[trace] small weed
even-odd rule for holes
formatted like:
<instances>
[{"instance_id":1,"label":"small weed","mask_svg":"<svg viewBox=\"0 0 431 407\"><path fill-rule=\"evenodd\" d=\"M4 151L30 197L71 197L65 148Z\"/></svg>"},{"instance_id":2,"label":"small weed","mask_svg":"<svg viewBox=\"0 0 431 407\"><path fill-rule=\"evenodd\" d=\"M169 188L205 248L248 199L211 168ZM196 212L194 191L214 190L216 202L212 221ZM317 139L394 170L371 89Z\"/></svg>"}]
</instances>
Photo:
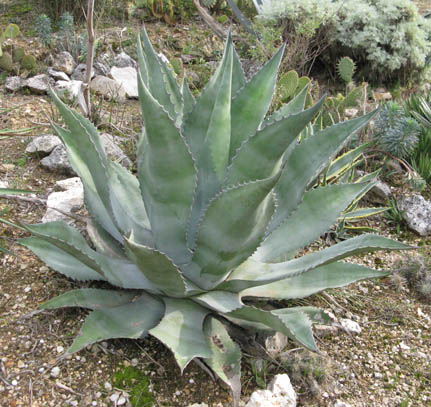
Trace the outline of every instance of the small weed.
<instances>
[{"instance_id":1,"label":"small weed","mask_svg":"<svg viewBox=\"0 0 431 407\"><path fill-rule=\"evenodd\" d=\"M126 391L130 394L130 402L133 407L152 407L155 401L154 396L150 389L150 380L143 372L136 368L129 366L115 373L113 382L115 387L119 388Z\"/></svg>"}]
</instances>

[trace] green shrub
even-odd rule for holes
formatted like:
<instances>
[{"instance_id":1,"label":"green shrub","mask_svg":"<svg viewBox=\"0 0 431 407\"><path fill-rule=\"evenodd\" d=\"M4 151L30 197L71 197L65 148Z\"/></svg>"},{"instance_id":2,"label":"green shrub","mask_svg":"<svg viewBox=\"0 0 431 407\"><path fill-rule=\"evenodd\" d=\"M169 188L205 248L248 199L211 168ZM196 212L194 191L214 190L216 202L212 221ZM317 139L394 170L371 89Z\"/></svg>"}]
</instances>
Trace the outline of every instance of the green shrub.
<instances>
[{"instance_id":1,"label":"green shrub","mask_svg":"<svg viewBox=\"0 0 431 407\"><path fill-rule=\"evenodd\" d=\"M314 119L324 100L304 111L307 87L290 102L267 118L284 49L280 51L247 83L230 35L220 65L198 98L194 100L186 81L179 85L168 65L159 56L143 31L144 48L138 46L139 66L138 86L144 125L137 147L137 177L120 165L108 159L97 130L88 120L66 106L52 93L54 101L69 129L53 126L65 145L71 165L83 181L87 208L91 217L87 229L92 247L77 230L62 222L24 226L33 236L19 240L54 269L75 280L105 281L110 288L86 288L70 291L43 304L44 309L77 306L93 309L67 353L77 352L89 344L109 338L139 338L150 334L172 350L182 372L193 358L201 358L232 389L236 406L240 395L240 349L227 330L233 323L250 330L279 331L306 348L317 351L311 324L328 321L328 316L320 309L308 306L274 309L262 308L248 299L283 299L302 298L330 287L339 287L361 279L385 276L387 272L340 261L351 255L382 249L408 249L407 245L376 235L363 235L295 259L300 249L316 239L329 228L352 201L370 187L370 182L339 184L307 189L352 135L366 125L374 113L324 129L298 143L299 134Z\"/></svg>"},{"instance_id":2,"label":"green shrub","mask_svg":"<svg viewBox=\"0 0 431 407\"><path fill-rule=\"evenodd\" d=\"M35 25L36 32L42 43L47 47L53 46L52 45L53 40L52 35L52 25L51 20L46 14L42 14L37 17Z\"/></svg>"},{"instance_id":3,"label":"green shrub","mask_svg":"<svg viewBox=\"0 0 431 407\"><path fill-rule=\"evenodd\" d=\"M427 73L427 59L431 54L431 19L426 19L420 15L413 1L409 0L336 0L328 2L327 0L262 0L262 5L256 5L262 19L280 21L287 29L289 40L299 35L304 31L310 33L316 42L316 35L324 28L326 33L318 42L321 52L329 47L330 54L325 54L328 62L344 55L353 57L357 63L361 76L370 81L387 81L395 79L404 80L422 75Z\"/></svg>"}]
</instances>

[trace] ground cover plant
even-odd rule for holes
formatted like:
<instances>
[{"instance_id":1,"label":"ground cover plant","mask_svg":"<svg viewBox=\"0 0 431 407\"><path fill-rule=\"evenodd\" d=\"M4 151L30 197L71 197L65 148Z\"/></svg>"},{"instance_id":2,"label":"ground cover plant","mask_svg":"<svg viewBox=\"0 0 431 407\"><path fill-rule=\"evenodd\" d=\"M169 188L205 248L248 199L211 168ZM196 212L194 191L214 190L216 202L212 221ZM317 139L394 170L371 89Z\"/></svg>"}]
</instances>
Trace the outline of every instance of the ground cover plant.
<instances>
[{"instance_id":1,"label":"ground cover plant","mask_svg":"<svg viewBox=\"0 0 431 407\"><path fill-rule=\"evenodd\" d=\"M407 249L406 245L375 235L363 235L300 258L294 258L299 250L317 238L336 222L343 210L369 187L369 183L339 184L307 189L355 131L363 128L374 113L324 129L298 143L298 135L317 116L324 100L304 111L307 88L271 116L266 117L271 102L283 49L247 83L229 36L221 65L196 101L191 94L185 81L180 87L168 67L157 55L143 31L144 48L138 47L140 71L139 86L144 126L137 148L138 177L107 158L96 129L90 122L66 106L53 93L53 98L69 129L53 126L65 144L71 164L83 181L87 207L92 218L87 228L92 248L78 231L60 222L25 226L34 236L20 240L52 268L73 279L105 281L118 289L86 288L71 291L44 304L45 309L78 305L92 310L68 353L73 353L94 342L111 338L138 338L150 334L171 348L182 371L193 358L202 358L232 389L237 403L240 390L240 350L228 334L233 323L248 329L280 331L309 349L317 350L311 329L313 323L327 320L326 313L314 307L299 307L270 310L258 308L249 298L299 299L327 288L345 285L360 279L385 276L386 272L339 261L351 255L379 249Z\"/></svg>"}]
</instances>

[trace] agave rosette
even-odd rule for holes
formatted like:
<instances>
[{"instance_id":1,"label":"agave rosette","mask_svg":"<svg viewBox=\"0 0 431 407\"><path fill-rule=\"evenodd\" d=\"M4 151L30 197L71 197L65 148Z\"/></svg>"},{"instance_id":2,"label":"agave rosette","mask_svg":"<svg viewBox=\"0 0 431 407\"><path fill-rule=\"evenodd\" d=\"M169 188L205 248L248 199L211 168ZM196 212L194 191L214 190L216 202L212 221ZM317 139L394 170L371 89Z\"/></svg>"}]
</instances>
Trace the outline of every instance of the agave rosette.
<instances>
[{"instance_id":1,"label":"agave rosette","mask_svg":"<svg viewBox=\"0 0 431 407\"><path fill-rule=\"evenodd\" d=\"M365 126L373 114L332 126L298 142L298 136L319 112L324 100L304 111L307 88L276 112L268 116L283 48L249 81L245 80L241 65L229 34L221 64L196 101L184 80L180 86L169 66L157 56L144 29L138 41L139 66L138 85L144 125L137 147L137 176L107 158L96 128L86 119L62 103L56 95L52 96L69 129L53 127L66 146L70 164L83 181L86 206L92 219L87 228L91 244L75 229L62 222L25 226L33 235L20 241L52 268L72 279L104 281L112 285L112 289L85 288L70 291L43 304L44 309L75 306L92 309L68 352L76 352L89 344L111 338L141 338L149 334L171 349L182 371L193 358L199 358L232 388L236 404L240 393L240 349L228 332L226 323L280 332L311 350L317 350L311 324L328 320L326 314L313 306L266 310L243 303L243 297L288 299L305 297L324 289L343 286L361 279L385 276L385 272L341 261L348 256L380 249L406 249L404 244L376 235L363 235L295 259L298 250L312 242L333 225L351 202L369 188L369 182L310 187L352 134Z\"/></svg>"}]
</instances>

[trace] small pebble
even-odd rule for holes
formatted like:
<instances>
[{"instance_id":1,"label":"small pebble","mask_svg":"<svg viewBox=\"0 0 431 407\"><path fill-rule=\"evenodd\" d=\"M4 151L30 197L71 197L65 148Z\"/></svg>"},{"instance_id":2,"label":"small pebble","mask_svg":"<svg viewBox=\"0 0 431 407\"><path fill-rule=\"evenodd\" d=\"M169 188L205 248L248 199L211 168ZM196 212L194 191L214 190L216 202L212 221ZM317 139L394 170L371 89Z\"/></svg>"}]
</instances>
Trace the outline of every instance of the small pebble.
<instances>
[{"instance_id":1,"label":"small pebble","mask_svg":"<svg viewBox=\"0 0 431 407\"><path fill-rule=\"evenodd\" d=\"M118 406L122 405L126 403L126 401L125 397L122 396L118 399L117 404Z\"/></svg>"},{"instance_id":2,"label":"small pebble","mask_svg":"<svg viewBox=\"0 0 431 407\"><path fill-rule=\"evenodd\" d=\"M115 402L119 399L119 393L115 393L110 396L110 401Z\"/></svg>"},{"instance_id":3,"label":"small pebble","mask_svg":"<svg viewBox=\"0 0 431 407\"><path fill-rule=\"evenodd\" d=\"M17 380L12 380L11 384L13 385L11 386L17 386L18 383Z\"/></svg>"},{"instance_id":4,"label":"small pebble","mask_svg":"<svg viewBox=\"0 0 431 407\"><path fill-rule=\"evenodd\" d=\"M57 346L56 350L58 354L59 353L63 353L64 351L64 347L62 346Z\"/></svg>"},{"instance_id":5,"label":"small pebble","mask_svg":"<svg viewBox=\"0 0 431 407\"><path fill-rule=\"evenodd\" d=\"M60 368L57 366L56 366L52 368L51 372L51 376L54 377L58 377L60 373Z\"/></svg>"},{"instance_id":6,"label":"small pebble","mask_svg":"<svg viewBox=\"0 0 431 407\"><path fill-rule=\"evenodd\" d=\"M107 382L104 383L104 387L107 391L111 391L112 390L112 386L111 383Z\"/></svg>"}]
</instances>

